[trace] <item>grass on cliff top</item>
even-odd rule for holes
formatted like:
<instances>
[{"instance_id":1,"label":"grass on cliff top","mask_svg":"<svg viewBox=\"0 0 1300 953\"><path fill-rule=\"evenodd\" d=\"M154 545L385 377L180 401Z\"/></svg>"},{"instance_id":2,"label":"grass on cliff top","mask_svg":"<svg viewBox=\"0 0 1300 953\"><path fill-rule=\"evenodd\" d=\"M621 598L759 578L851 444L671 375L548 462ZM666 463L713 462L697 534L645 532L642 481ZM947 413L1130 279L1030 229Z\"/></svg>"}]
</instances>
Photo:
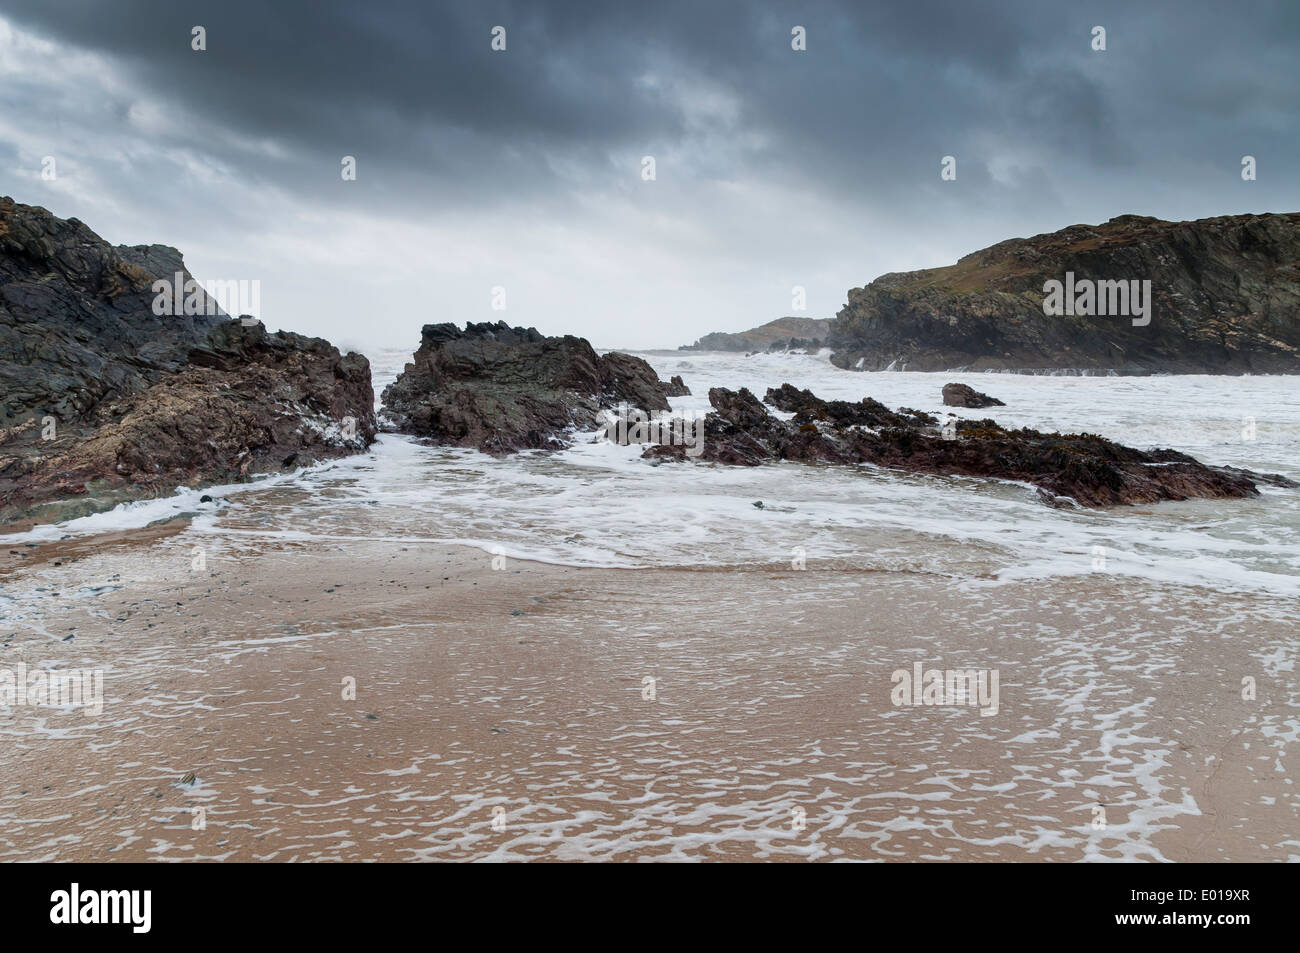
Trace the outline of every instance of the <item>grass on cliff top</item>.
<instances>
[{"instance_id":1,"label":"grass on cliff top","mask_svg":"<svg viewBox=\"0 0 1300 953\"><path fill-rule=\"evenodd\" d=\"M1081 240L1073 240L1056 234L1030 239L1011 239L964 257L955 264L910 272L902 285L912 289L935 289L959 293L971 293L987 291L1006 291L1009 284L1015 280L1047 274L1042 266L1021 262L1011 256L1017 248L1035 247L1042 263L1061 262L1068 256L1097 250L1104 246L1124 244L1133 238L1104 231L1105 226L1097 226L1098 233Z\"/></svg>"}]
</instances>

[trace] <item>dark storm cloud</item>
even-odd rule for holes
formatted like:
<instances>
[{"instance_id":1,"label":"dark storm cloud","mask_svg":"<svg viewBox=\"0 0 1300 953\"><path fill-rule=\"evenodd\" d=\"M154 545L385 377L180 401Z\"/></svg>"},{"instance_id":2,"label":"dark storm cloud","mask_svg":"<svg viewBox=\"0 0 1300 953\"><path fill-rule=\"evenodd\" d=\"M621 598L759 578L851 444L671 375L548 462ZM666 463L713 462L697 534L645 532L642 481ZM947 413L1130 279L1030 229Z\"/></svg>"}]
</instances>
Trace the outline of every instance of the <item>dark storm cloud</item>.
<instances>
[{"instance_id":1,"label":"dark storm cloud","mask_svg":"<svg viewBox=\"0 0 1300 953\"><path fill-rule=\"evenodd\" d=\"M1063 161L1103 167L1125 162L1177 131L1194 141L1223 136L1225 123L1245 131L1253 112L1287 100L1297 71L1272 68L1294 53L1300 7L1288 3L1251 5L1243 11L1221 4L1094 5L934 3L449 3L187 2L11 0L6 9L13 22L65 43L102 52L164 97L221 128L283 143L289 155L259 160L225 151L219 135L207 146L253 175L299 189L334 171L342 154L356 154L377 190L352 193L362 200L408 204L413 190L447 201L554 197L556 188L601 188L630 173L621 160L689 144L698 133L684 112L697 82L736 100L736 114L716 121L732 139L751 134L761 141L738 145L733 168L685 157L682 161L723 178L773 172L828 189L934 179L939 156L957 154L965 169L985 163L988 140L1064 152ZM1094 21L1108 26L1109 52L1092 54L1087 33ZM508 28L509 51L501 56L489 50L489 29L498 22ZM809 53L791 56L790 27L797 23L809 29ZM208 30L208 53L198 56L189 49L189 29L197 23ZM1119 120L1129 110L1146 120L1142 128L1125 128Z\"/></svg>"},{"instance_id":2,"label":"dark storm cloud","mask_svg":"<svg viewBox=\"0 0 1300 953\"><path fill-rule=\"evenodd\" d=\"M243 164L247 173L305 187L316 174L334 176L342 154L357 154L366 173L361 182L391 183L394 201L407 201L411 177L435 195L479 199L477 185L507 197L521 189L543 193L556 184L548 155L571 156L596 168L611 148L679 139L684 131L676 105L638 84L641 76L661 60L654 44L619 32L595 14L585 15L576 6L548 20L533 3L494 11L471 4L322 4L314 2L158 4L142 0L110 4L17 3L8 9L13 21L48 37L104 53L161 95L221 128L281 142L291 150L288 159L252 163L227 150L218 136L207 147ZM489 29L498 22L508 25L509 53L495 56L489 48ZM207 30L208 52L198 55L190 49L190 28L197 23Z\"/></svg>"},{"instance_id":3,"label":"dark storm cloud","mask_svg":"<svg viewBox=\"0 0 1300 953\"><path fill-rule=\"evenodd\" d=\"M373 222L372 246L400 224L443 229L427 239L429 260L441 265L450 235L471 249L455 267L472 274L453 301L480 301L482 283L530 276L538 323L578 331L599 312L593 274L605 268L604 299L633 281L644 313L694 309L699 331L756 324L787 311L791 283L808 284L815 313L832 314L846 290L889 270L940 264L999 240L1132 212L1179 218L1300 207L1294 98L1300 3L1050 3L1045 0L767 3L745 2L411 2L5 0L0 16L15 29L50 42L39 76L8 72L0 92L0 166L23 171L44 151L58 152L79 191L68 215L90 202L110 208L147 233L131 238L234 247L233 239L274 226L288 249L266 264L310 287L333 270L327 260L303 265L347 214ZM389 266L385 248L347 251L363 272ZM1258 156L1261 180L1245 185L1237 172L1243 154ZM648 190L639 177L641 156L655 155L659 180ZM490 50L490 29L499 23L508 30L508 52ZM957 156L958 181L940 182L940 158ZM358 157L358 181L340 182L343 155ZM807 53L789 48L795 24L807 28ZM1089 48L1093 25L1107 28L1107 51ZM207 29L207 52L189 48L194 25ZM83 52L91 58L65 77L63 63ZM570 274L554 243L574 248ZM549 297L541 274L557 276Z\"/></svg>"}]
</instances>

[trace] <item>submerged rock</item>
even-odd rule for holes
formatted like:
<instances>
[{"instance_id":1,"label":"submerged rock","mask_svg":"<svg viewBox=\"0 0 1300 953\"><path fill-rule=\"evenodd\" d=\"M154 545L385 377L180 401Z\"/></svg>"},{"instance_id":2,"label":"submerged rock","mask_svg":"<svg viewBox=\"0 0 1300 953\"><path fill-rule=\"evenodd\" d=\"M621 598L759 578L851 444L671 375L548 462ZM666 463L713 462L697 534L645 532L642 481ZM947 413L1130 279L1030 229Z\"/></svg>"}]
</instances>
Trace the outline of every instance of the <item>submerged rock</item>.
<instances>
[{"instance_id":1,"label":"submerged rock","mask_svg":"<svg viewBox=\"0 0 1300 953\"><path fill-rule=\"evenodd\" d=\"M749 466L783 460L844 464L868 463L917 473L987 477L1028 483L1038 487L1041 499L1052 505L1112 506L1194 498L1246 497L1258 494L1256 483L1297 486L1287 478L1225 467L1210 467L1174 450L1140 451L1091 434L1047 434L1028 429L1006 430L990 420L956 422L954 438L945 437L934 416L914 411L892 411L870 398L857 402L823 400L787 384L767 392L766 403L795 416L787 422L772 415L751 391L714 388L708 393L714 411L705 418L702 460ZM687 459L683 446L655 445L644 452L646 458Z\"/></svg>"},{"instance_id":2,"label":"submerged rock","mask_svg":"<svg viewBox=\"0 0 1300 953\"><path fill-rule=\"evenodd\" d=\"M190 281L179 252L166 246L112 247L76 219L61 220L44 209L0 199L0 523L22 518L45 522L86 515L131 499L163 495L182 485L222 482L365 449L376 433L368 360L357 354L342 355L326 341L284 332L269 335L259 323L244 324L223 314L155 315L153 283L158 279Z\"/></svg>"},{"instance_id":3,"label":"submerged rock","mask_svg":"<svg viewBox=\"0 0 1300 953\"><path fill-rule=\"evenodd\" d=\"M647 361L615 351L599 357L586 340L575 336L547 337L532 328L513 328L503 323L467 324L463 331L451 323L424 326L421 343L412 361L382 395L383 412L394 429L439 443L476 448L496 454L529 449L557 449L566 445L566 433L573 429L595 429L604 421L601 411L623 404L649 412L670 410L660 379Z\"/></svg>"},{"instance_id":4,"label":"submerged rock","mask_svg":"<svg viewBox=\"0 0 1300 953\"><path fill-rule=\"evenodd\" d=\"M977 391L967 385L958 383L948 383L942 389L943 405L977 409L993 406L1005 406L1003 401Z\"/></svg>"}]
</instances>

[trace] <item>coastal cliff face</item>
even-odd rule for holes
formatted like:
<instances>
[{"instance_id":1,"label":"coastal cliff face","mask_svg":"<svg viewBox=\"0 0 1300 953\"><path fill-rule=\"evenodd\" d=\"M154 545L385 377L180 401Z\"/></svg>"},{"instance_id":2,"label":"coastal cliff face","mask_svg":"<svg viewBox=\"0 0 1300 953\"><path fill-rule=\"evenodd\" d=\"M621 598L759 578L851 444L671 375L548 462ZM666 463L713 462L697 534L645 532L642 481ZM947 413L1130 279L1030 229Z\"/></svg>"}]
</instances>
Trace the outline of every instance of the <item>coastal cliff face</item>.
<instances>
[{"instance_id":1,"label":"coastal cliff face","mask_svg":"<svg viewBox=\"0 0 1300 953\"><path fill-rule=\"evenodd\" d=\"M953 266L884 276L849 292L847 305L837 314L828 339L836 366L862 370L980 370L1117 372L1123 374L1178 373L1300 373L1300 213L1228 216L1188 222L1170 222L1127 214L1097 226L1079 225L1027 239L1012 239L963 257ZM1069 272L1077 282L1150 282L1149 323L1142 324L1125 314L1044 314L1045 281L1065 282Z\"/></svg>"},{"instance_id":2,"label":"coastal cliff face","mask_svg":"<svg viewBox=\"0 0 1300 953\"><path fill-rule=\"evenodd\" d=\"M516 328L500 323L467 324L463 331L452 323L425 325L414 359L382 394L383 412L396 430L438 443L477 448L490 453L508 453L526 449L555 449L565 446L564 434L572 428L591 429L602 424L602 410L624 403L647 412L670 410L665 386L651 366L639 357L613 352L600 357L586 340L575 336L547 337L532 328Z\"/></svg>"},{"instance_id":3,"label":"coastal cliff face","mask_svg":"<svg viewBox=\"0 0 1300 953\"><path fill-rule=\"evenodd\" d=\"M166 494L179 486L218 483L365 449L376 433L369 363L358 354L343 355L326 341L284 332L269 335L260 324L245 325L222 314L156 315L154 281L191 280L178 250L165 246L111 247L77 219L62 220L43 209L0 198L0 522L61 520L105 509L125 500Z\"/></svg>"}]
</instances>

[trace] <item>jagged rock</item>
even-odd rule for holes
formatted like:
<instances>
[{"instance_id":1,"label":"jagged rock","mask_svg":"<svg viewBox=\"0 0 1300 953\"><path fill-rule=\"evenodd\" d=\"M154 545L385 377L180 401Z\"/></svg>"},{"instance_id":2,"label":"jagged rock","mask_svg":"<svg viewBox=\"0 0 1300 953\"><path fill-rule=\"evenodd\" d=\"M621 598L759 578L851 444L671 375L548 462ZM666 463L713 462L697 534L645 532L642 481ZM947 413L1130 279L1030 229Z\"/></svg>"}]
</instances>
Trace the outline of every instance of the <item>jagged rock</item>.
<instances>
[{"instance_id":1,"label":"jagged rock","mask_svg":"<svg viewBox=\"0 0 1300 953\"><path fill-rule=\"evenodd\" d=\"M988 477L1029 483L1038 487L1044 503L1067 506L1070 499L1083 506L1096 507L1196 498L1241 497L1257 495L1256 483L1298 486L1287 478L1225 467L1210 467L1174 450L1139 451L1090 434L1046 434L1027 429L1005 430L990 420L957 422L956 439L945 439L934 417L914 411L893 412L869 398L857 403L823 400L787 384L767 392L767 403L796 416L787 422L772 416L751 391L714 388L708 393L714 411L705 418L701 460L752 466L780 460L845 464L869 463L918 473ZM655 445L642 454L648 458L687 460L683 446Z\"/></svg>"},{"instance_id":2,"label":"jagged rock","mask_svg":"<svg viewBox=\"0 0 1300 953\"><path fill-rule=\"evenodd\" d=\"M788 383L768 391L763 401L779 410L795 414L793 421L800 425L826 420L836 427L863 426L874 428L895 427L936 426L938 422L932 415L905 408L896 413L871 398L864 398L856 403L837 400L824 400L815 396L811 391L797 389Z\"/></svg>"},{"instance_id":3,"label":"jagged rock","mask_svg":"<svg viewBox=\"0 0 1300 953\"><path fill-rule=\"evenodd\" d=\"M0 197L0 426L10 426L37 409L63 420L75 420L108 396L133 392L184 366L190 348L197 345L222 318L207 315L155 316L152 310L152 281L180 272L189 278L178 250L164 246L111 247L77 219L62 220L43 208L19 204Z\"/></svg>"},{"instance_id":4,"label":"jagged rock","mask_svg":"<svg viewBox=\"0 0 1300 953\"><path fill-rule=\"evenodd\" d=\"M614 406L620 402L648 411L665 410L669 409L664 385L651 365L642 358L618 352L609 352L598 359L601 389L596 392L601 407Z\"/></svg>"},{"instance_id":5,"label":"jagged rock","mask_svg":"<svg viewBox=\"0 0 1300 953\"><path fill-rule=\"evenodd\" d=\"M65 519L107 508L125 500L168 493L180 485L212 483L365 449L376 432L368 361L357 354L342 355L325 341L282 332L270 336L259 324L246 327L223 313L155 316L153 283L158 278L191 280L178 250L161 245L113 248L76 219L60 220L44 209L0 199L0 521Z\"/></svg>"},{"instance_id":6,"label":"jagged rock","mask_svg":"<svg viewBox=\"0 0 1300 953\"><path fill-rule=\"evenodd\" d=\"M1079 225L1027 239L1011 239L961 258L954 266L881 276L865 287L851 290L829 333L833 364L843 368L866 370L1004 370L1134 374L1167 373L1300 373L1300 213L1230 216L1174 223L1135 215L1120 216L1098 226ZM1151 281L1150 323L1139 327L1123 315L1044 315L1045 281L1064 281L1067 273L1092 281Z\"/></svg>"},{"instance_id":7,"label":"jagged rock","mask_svg":"<svg viewBox=\"0 0 1300 953\"><path fill-rule=\"evenodd\" d=\"M690 396L691 392L689 388L684 382L680 375L674 375L669 382L661 382L661 390L665 396L670 397Z\"/></svg>"},{"instance_id":8,"label":"jagged rock","mask_svg":"<svg viewBox=\"0 0 1300 953\"><path fill-rule=\"evenodd\" d=\"M575 336L547 337L532 328L516 328L500 323L467 324L463 331L453 324L425 325L415 358L382 394L383 412L395 430L441 443L476 448L496 454L528 449L555 449L565 446L565 433L573 428L594 429L604 421L600 411L623 403L648 412L669 410L659 377L643 359L615 352L599 357L586 340Z\"/></svg>"},{"instance_id":9,"label":"jagged rock","mask_svg":"<svg viewBox=\"0 0 1300 953\"><path fill-rule=\"evenodd\" d=\"M959 383L948 383L942 389L942 399L943 405L978 409L993 406L1005 406L1003 401L977 391L967 385Z\"/></svg>"}]
</instances>

